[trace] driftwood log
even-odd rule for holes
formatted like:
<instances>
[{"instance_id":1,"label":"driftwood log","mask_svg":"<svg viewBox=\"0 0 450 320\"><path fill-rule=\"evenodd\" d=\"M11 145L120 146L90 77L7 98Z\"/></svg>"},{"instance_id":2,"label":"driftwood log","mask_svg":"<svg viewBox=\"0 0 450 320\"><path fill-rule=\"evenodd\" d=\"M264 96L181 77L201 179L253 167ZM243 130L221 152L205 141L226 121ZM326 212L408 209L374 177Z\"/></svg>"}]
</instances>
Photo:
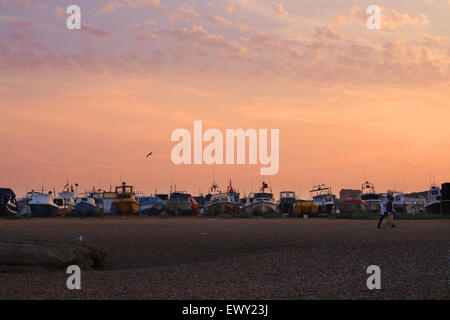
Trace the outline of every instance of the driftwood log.
<instances>
[{"instance_id":1,"label":"driftwood log","mask_svg":"<svg viewBox=\"0 0 450 320\"><path fill-rule=\"evenodd\" d=\"M64 269L71 265L77 265L84 270L89 269L97 269L103 267L106 254L99 249L78 244L56 243L45 241L38 241L0 241L0 272L43 272L58 269Z\"/></svg>"}]
</instances>

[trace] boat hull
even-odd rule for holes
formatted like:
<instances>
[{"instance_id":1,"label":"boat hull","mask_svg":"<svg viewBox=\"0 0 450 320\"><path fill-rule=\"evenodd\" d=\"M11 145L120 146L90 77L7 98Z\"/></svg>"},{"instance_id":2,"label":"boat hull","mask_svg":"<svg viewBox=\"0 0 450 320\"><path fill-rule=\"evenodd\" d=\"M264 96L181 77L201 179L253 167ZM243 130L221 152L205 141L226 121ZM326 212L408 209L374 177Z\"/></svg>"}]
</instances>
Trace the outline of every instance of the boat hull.
<instances>
[{"instance_id":1,"label":"boat hull","mask_svg":"<svg viewBox=\"0 0 450 320\"><path fill-rule=\"evenodd\" d=\"M82 203L78 203L75 207L75 212L77 216L85 217L98 216L100 215L100 209L96 206L92 204L85 202L80 202Z\"/></svg>"},{"instance_id":2,"label":"boat hull","mask_svg":"<svg viewBox=\"0 0 450 320\"><path fill-rule=\"evenodd\" d=\"M281 213L284 214L291 214L293 213L294 207L295 199L282 199L280 202L279 208Z\"/></svg>"},{"instance_id":3,"label":"boat hull","mask_svg":"<svg viewBox=\"0 0 450 320\"><path fill-rule=\"evenodd\" d=\"M34 217L53 217L58 215L60 211L60 208L56 206L49 204L31 204L29 205L31 212L31 216Z\"/></svg>"},{"instance_id":4,"label":"boat hull","mask_svg":"<svg viewBox=\"0 0 450 320\"><path fill-rule=\"evenodd\" d=\"M8 202L8 204L0 206L0 217L10 217L18 215L19 211L16 206L10 205Z\"/></svg>"},{"instance_id":5,"label":"boat hull","mask_svg":"<svg viewBox=\"0 0 450 320\"><path fill-rule=\"evenodd\" d=\"M118 215L137 215L139 212L139 205L136 200L126 199L118 199L120 200L115 200L113 203L115 209L115 213Z\"/></svg>"},{"instance_id":6,"label":"boat hull","mask_svg":"<svg viewBox=\"0 0 450 320\"><path fill-rule=\"evenodd\" d=\"M263 216L269 214L275 213L277 209L277 205L275 203L265 202L261 202L257 203L253 203L249 208L248 206L248 213L249 213L255 216Z\"/></svg>"},{"instance_id":7,"label":"boat hull","mask_svg":"<svg viewBox=\"0 0 450 320\"><path fill-rule=\"evenodd\" d=\"M168 212L177 216L180 215L191 215L195 214L195 211L193 207L193 204L189 202L172 202L168 204Z\"/></svg>"},{"instance_id":8,"label":"boat hull","mask_svg":"<svg viewBox=\"0 0 450 320\"><path fill-rule=\"evenodd\" d=\"M212 204L209 206L208 207L207 211L207 215L213 215L211 216L227 214L232 214L234 210L234 207L232 203L230 202L228 203L222 203Z\"/></svg>"},{"instance_id":9,"label":"boat hull","mask_svg":"<svg viewBox=\"0 0 450 320\"><path fill-rule=\"evenodd\" d=\"M425 207L426 212L430 214L440 214L441 212L441 203L440 201L436 201L436 202L431 203L426 206Z\"/></svg>"},{"instance_id":10,"label":"boat hull","mask_svg":"<svg viewBox=\"0 0 450 320\"><path fill-rule=\"evenodd\" d=\"M147 204L145 205L141 205L140 208L140 214L143 215L157 215L163 212L164 212L167 207L167 205L161 204Z\"/></svg>"}]
</instances>

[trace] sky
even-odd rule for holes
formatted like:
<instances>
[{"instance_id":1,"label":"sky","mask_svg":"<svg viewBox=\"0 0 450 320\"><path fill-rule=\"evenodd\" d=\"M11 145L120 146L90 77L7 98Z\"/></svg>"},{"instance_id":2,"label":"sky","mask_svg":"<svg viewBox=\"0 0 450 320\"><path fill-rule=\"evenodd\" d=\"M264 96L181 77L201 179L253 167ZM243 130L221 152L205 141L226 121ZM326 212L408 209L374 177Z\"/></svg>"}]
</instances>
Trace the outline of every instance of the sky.
<instances>
[{"instance_id":1,"label":"sky","mask_svg":"<svg viewBox=\"0 0 450 320\"><path fill-rule=\"evenodd\" d=\"M263 180L268 182L276 194L282 190L295 190L300 198L308 198L312 184L325 183L337 194L341 188L359 189L366 178L371 180L380 193L394 188L408 192L428 190L430 182L442 183L450 180L450 0L371 1L275 0L215 0L191 1L159 0L0 0L0 102L2 149L0 156L0 187L12 187L20 196L33 189L61 190L67 179L81 190L113 187L125 181L145 193L168 193L171 186L193 193L207 192L213 180L224 189L229 179L242 194L255 191ZM276 175L260 177L260 165L173 165L170 154L175 144L170 138L175 129L184 128L193 133L193 122L202 120L204 129L215 128L224 133L226 129L280 129L279 170ZM68 30L66 8L77 4L81 10L82 30ZM381 7L381 30L369 30L366 25L368 5Z\"/></svg>"}]
</instances>

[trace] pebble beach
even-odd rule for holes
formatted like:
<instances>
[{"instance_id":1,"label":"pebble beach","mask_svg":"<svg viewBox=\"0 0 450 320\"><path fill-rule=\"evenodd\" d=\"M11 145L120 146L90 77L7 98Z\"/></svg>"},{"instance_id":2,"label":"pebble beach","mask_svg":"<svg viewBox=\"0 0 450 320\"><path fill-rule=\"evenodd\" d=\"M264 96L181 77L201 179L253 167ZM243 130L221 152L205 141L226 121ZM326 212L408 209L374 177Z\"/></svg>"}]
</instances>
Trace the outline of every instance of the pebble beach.
<instances>
[{"instance_id":1,"label":"pebble beach","mask_svg":"<svg viewBox=\"0 0 450 320\"><path fill-rule=\"evenodd\" d=\"M84 244L101 249L107 254L105 266L99 270L82 270L82 290L68 290L66 286L67 275L64 270L38 273L0 273L0 299L239 299L309 300L314 299L449 299L450 220L413 220L398 221L396 229L387 228L376 229L376 221L334 219L229 219L140 217L106 217L102 218L52 218L9 220L0 220L0 240L46 240L58 242L68 242L82 235ZM381 290L368 290L366 268L371 265L378 265L381 269Z\"/></svg>"}]
</instances>

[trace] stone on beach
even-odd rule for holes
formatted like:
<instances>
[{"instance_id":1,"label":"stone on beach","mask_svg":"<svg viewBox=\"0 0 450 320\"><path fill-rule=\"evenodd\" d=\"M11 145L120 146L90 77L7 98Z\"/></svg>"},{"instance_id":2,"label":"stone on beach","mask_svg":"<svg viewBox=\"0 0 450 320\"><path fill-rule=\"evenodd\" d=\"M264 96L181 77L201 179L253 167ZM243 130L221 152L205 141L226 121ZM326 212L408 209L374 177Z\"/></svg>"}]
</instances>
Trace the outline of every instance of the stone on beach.
<instances>
[{"instance_id":1,"label":"stone on beach","mask_svg":"<svg viewBox=\"0 0 450 320\"><path fill-rule=\"evenodd\" d=\"M46 271L56 269L62 269L66 268L70 265L77 265L83 269L96 269L102 267L106 254L100 250L92 247L84 246L77 244L56 243L45 241L0 241L0 272L27 272Z\"/></svg>"}]
</instances>

